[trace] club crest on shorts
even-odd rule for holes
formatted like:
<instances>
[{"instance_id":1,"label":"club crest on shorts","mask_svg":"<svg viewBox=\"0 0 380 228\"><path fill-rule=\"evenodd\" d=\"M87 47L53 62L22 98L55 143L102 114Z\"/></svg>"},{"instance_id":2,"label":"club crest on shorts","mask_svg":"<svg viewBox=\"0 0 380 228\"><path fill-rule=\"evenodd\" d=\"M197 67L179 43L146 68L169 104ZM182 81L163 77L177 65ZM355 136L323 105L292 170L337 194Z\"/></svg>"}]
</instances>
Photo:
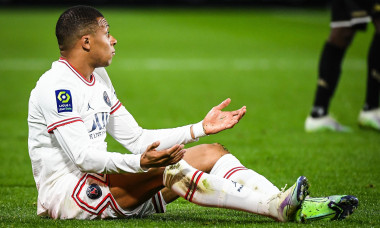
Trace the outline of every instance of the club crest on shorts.
<instances>
[{"instance_id":1,"label":"club crest on shorts","mask_svg":"<svg viewBox=\"0 0 380 228\"><path fill-rule=\"evenodd\" d=\"M110 98L109 98L107 93L105 92L107 91L104 91L103 96L105 103L110 107L111 107L111 103Z\"/></svg>"},{"instance_id":2,"label":"club crest on shorts","mask_svg":"<svg viewBox=\"0 0 380 228\"><path fill-rule=\"evenodd\" d=\"M101 197L102 196L102 192L100 187L98 187L100 186L96 184L92 184L87 188L86 192L87 196L91 199L97 199Z\"/></svg>"},{"instance_id":3,"label":"club crest on shorts","mask_svg":"<svg viewBox=\"0 0 380 228\"><path fill-rule=\"evenodd\" d=\"M65 112L72 112L73 110L72 99L70 90L56 90L55 92L57 105L57 109L58 113Z\"/></svg>"}]
</instances>

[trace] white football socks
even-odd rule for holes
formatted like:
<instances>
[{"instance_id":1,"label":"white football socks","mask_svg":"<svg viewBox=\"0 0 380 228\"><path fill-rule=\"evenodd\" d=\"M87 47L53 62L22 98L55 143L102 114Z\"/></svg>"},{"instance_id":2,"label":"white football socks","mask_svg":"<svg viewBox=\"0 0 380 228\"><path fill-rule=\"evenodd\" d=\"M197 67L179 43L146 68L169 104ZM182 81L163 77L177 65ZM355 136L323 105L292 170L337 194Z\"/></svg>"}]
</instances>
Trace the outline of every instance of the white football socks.
<instances>
[{"instance_id":1,"label":"white football socks","mask_svg":"<svg viewBox=\"0 0 380 228\"><path fill-rule=\"evenodd\" d=\"M263 176L250 169L244 167L241 163L234 155L230 154L226 154L219 159L215 164L210 173L211 174L215 175L237 182L254 191L259 192L263 194L268 196L272 196L279 193L281 191Z\"/></svg>"},{"instance_id":2,"label":"white football socks","mask_svg":"<svg viewBox=\"0 0 380 228\"><path fill-rule=\"evenodd\" d=\"M164 178L163 182L165 186L170 188L180 196L193 203L204 206L226 208L239 210L267 216L274 218L278 218L277 210L270 210L278 205L272 205L270 197L258 191L254 191L247 187L239 183L214 175L205 173L194 168L182 159L179 163L166 167L164 174Z\"/></svg>"}]
</instances>

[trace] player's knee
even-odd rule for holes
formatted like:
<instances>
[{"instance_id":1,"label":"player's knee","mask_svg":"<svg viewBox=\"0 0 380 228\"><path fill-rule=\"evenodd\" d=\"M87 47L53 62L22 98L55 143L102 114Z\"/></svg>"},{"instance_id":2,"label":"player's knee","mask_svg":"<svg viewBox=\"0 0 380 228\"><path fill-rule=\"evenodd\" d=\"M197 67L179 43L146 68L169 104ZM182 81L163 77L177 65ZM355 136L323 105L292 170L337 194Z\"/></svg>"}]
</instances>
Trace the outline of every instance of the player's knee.
<instances>
[{"instance_id":1,"label":"player's knee","mask_svg":"<svg viewBox=\"0 0 380 228\"><path fill-rule=\"evenodd\" d=\"M226 154L230 153L229 152L224 146L218 143L214 143L212 144L203 144L199 146L203 146L202 147L201 151L204 153L202 157L204 157L207 161L207 162L210 166L211 167L223 156Z\"/></svg>"},{"instance_id":2,"label":"player's knee","mask_svg":"<svg viewBox=\"0 0 380 228\"><path fill-rule=\"evenodd\" d=\"M328 42L332 44L341 48L347 48L351 43L355 34L355 30L351 28L335 28L333 29L332 29L329 37Z\"/></svg>"},{"instance_id":3,"label":"player's knee","mask_svg":"<svg viewBox=\"0 0 380 228\"><path fill-rule=\"evenodd\" d=\"M215 143L213 144L204 144L198 145L194 147L189 148L185 154L185 155L184 159L191 165L197 169L201 170L205 172L210 172L215 163L224 155L229 153L227 149L223 146L221 144Z\"/></svg>"},{"instance_id":4,"label":"player's knee","mask_svg":"<svg viewBox=\"0 0 380 228\"><path fill-rule=\"evenodd\" d=\"M214 144L210 144L216 147L215 149L219 150L223 155L229 153L228 149L223 145L219 143L212 143Z\"/></svg>"},{"instance_id":5,"label":"player's knee","mask_svg":"<svg viewBox=\"0 0 380 228\"><path fill-rule=\"evenodd\" d=\"M214 144L203 144L199 146L202 146L202 151L203 151L208 154L214 155L215 156L219 159L222 156L229 153L229 152L226 147L225 148L222 144L216 143L212 143Z\"/></svg>"}]
</instances>

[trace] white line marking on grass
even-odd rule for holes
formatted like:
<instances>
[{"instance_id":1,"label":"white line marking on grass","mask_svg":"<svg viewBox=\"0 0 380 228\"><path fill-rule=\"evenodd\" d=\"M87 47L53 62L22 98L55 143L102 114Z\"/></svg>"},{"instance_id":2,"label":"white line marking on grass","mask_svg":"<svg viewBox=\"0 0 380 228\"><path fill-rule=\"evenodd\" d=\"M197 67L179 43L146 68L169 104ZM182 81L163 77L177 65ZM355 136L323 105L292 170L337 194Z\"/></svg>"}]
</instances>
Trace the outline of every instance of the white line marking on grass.
<instances>
[{"instance_id":1,"label":"white line marking on grass","mask_svg":"<svg viewBox=\"0 0 380 228\"><path fill-rule=\"evenodd\" d=\"M286 59L252 58L238 58L234 59L212 58L184 58L180 59L168 58L157 58L135 59L123 58L125 59L114 59L113 66L120 69L130 71L145 71L191 71L214 70L231 70L244 71L265 70L269 70L273 69L278 70L308 70L310 69L316 71L318 64L316 59L307 58L299 59L290 58ZM36 70L47 70L50 68L51 60L46 59L20 58L15 58L13 59L0 59L0 70L11 70L15 71ZM343 67L349 70L356 70L365 69L365 59L351 58L346 60Z\"/></svg>"}]
</instances>

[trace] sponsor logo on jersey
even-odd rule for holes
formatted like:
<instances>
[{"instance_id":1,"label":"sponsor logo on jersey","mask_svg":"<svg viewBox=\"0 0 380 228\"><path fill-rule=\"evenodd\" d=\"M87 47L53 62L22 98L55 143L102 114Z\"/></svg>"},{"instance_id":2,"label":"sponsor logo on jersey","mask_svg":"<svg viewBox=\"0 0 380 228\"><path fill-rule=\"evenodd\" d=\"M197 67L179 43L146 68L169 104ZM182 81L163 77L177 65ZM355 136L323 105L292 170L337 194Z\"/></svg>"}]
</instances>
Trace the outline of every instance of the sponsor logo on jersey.
<instances>
[{"instance_id":1,"label":"sponsor logo on jersey","mask_svg":"<svg viewBox=\"0 0 380 228\"><path fill-rule=\"evenodd\" d=\"M100 186L96 184L92 184L87 188L86 193L86 195L91 199L97 199L101 197L102 196L102 192L100 187L98 187Z\"/></svg>"},{"instance_id":2,"label":"sponsor logo on jersey","mask_svg":"<svg viewBox=\"0 0 380 228\"><path fill-rule=\"evenodd\" d=\"M57 109L58 113L65 112L71 112L73 111L72 98L70 90L56 90L55 92L57 105Z\"/></svg>"},{"instance_id":3,"label":"sponsor logo on jersey","mask_svg":"<svg viewBox=\"0 0 380 228\"><path fill-rule=\"evenodd\" d=\"M111 107L111 103L110 98L109 98L107 93L105 92L107 91L104 91L103 96L105 103L110 107Z\"/></svg>"},{"instance_id":4,"label":"sponsor logo on jersey","mask_svg":"<svg viewBox=\"0 0 380 228\"><path fill-rule=\"evenodd\" d=\"M90 139L94 139L102 136L106 134L106 127L108 122L109 114L105 112L100 112L102 113L95 113L93 122L90 132L89 130L89 135Z\"/></svg>"}]
</instances>

